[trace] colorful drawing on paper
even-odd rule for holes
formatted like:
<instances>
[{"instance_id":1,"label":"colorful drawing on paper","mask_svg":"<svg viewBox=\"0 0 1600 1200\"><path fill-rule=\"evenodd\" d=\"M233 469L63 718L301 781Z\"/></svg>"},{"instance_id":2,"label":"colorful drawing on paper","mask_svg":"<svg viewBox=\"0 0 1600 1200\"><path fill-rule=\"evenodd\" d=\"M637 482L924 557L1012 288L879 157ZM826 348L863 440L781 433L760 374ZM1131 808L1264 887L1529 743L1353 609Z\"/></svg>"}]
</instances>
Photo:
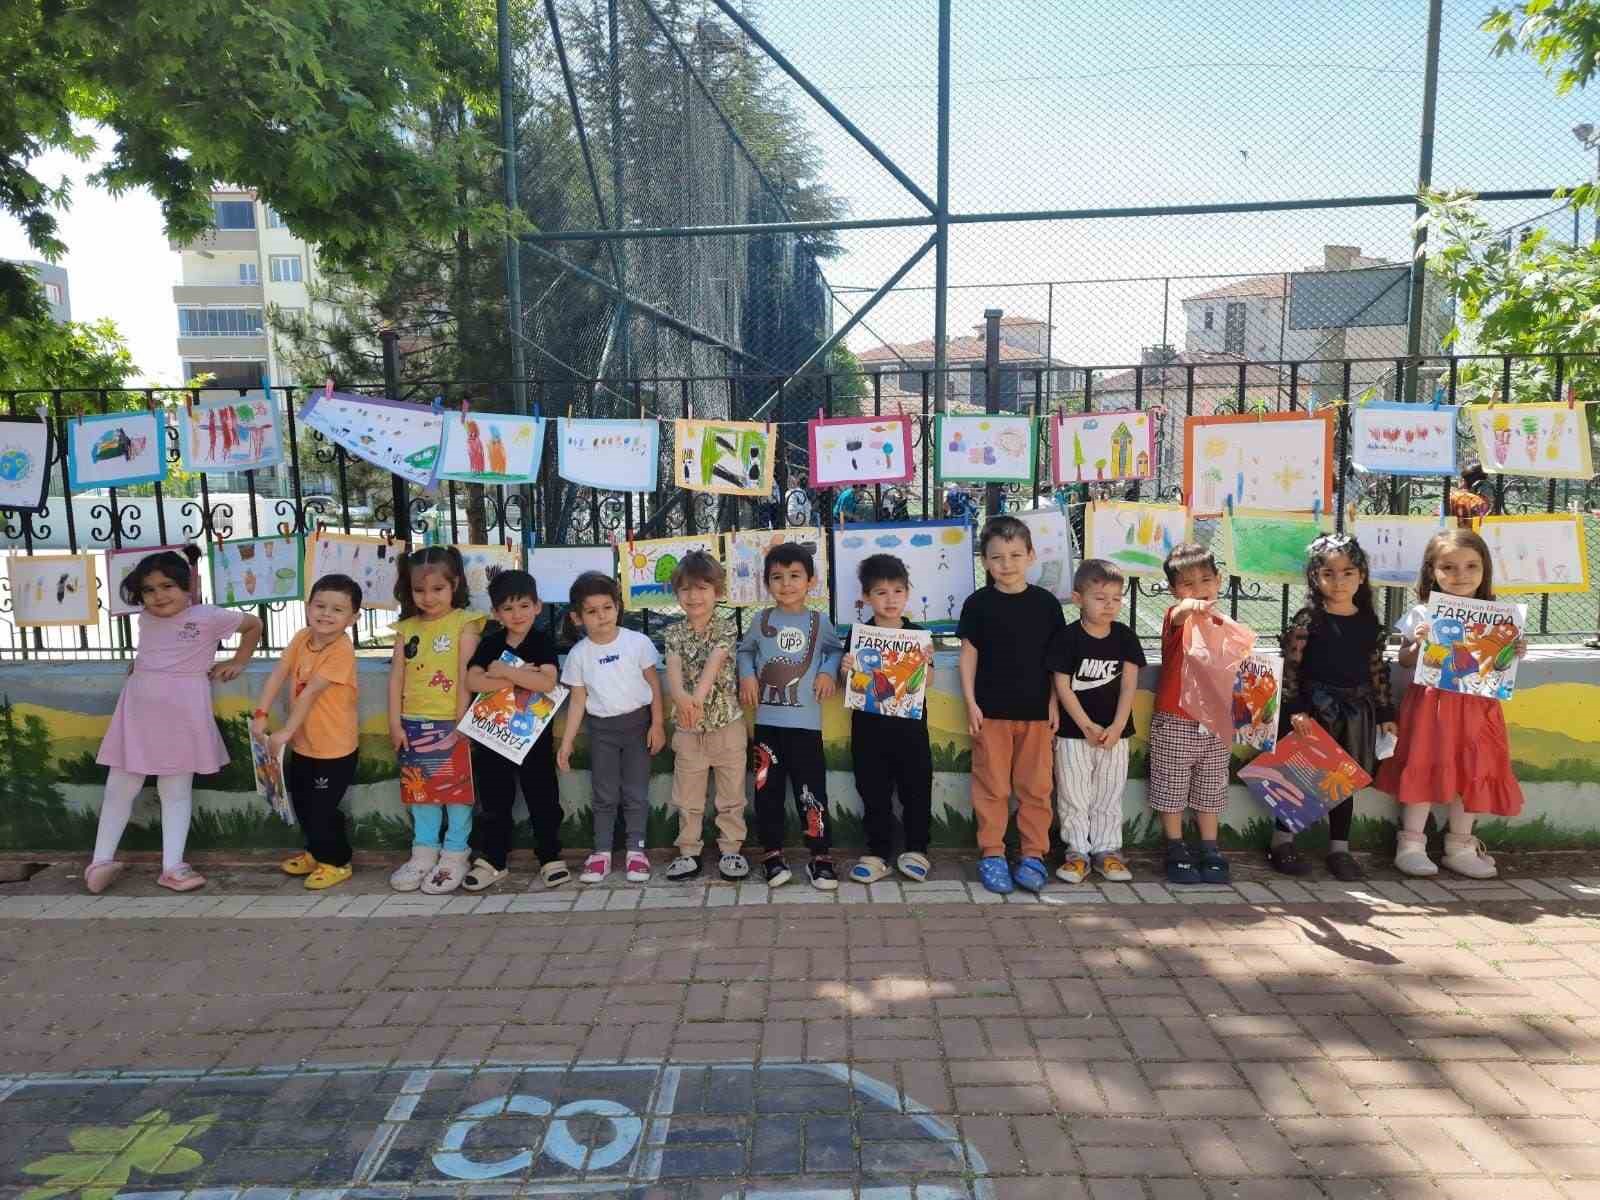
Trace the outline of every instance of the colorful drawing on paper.
<instances>
[{"instance_id":1,"label":"colorful drawing on paper","mask_svg":"<svg viewBox=\"0 0 1600 1200\"><path fill-rule=\"evenodd\" d=\"M1066 600L1071 598L1074 569L1071 534L1066 515L1058 509L1021 510L1010 514L1021 520L1029 529L1036 560L1027 573L1027 582L1043 588L1059 599Z\"/></svg>"},{"instance_id":2,"label":"colorful drawing on paper","mask_svg":"<svg viewBox=\"0 0 1600 1200\"><path fill-rule=\"evenodd\" d=\"M203 472L241 471L276 466L284 460L276 403L263 395L205 402L179 407L176 418L181 460L184 470Z\"/></svg>"},{"instance_id":3,"label":"colorful drawing on paper","mask_svg":"<svg viewBox=\"0 0 1600 1200\"><path fill-rule=\"evenodd\" d=\"M0 509L38 510L44 507L48 488L51 457L51 425L43 420L0 418Z\"/></svg>"},{"instance_id":4,"label":"colorful drawing on paper","mask_svg":"<svg viewBox=\"0 0 1600 1200\"><path fill-rule=\"evenodd\" d=\"M246 606L301 598L304 593L304 543L300 537L292 535L264 538L220 541L213 544L210 553L211 592L215 603L224 606Z\"/></svg>"},{"instance_id":5,"label":"colorful drawing on paper","mask_svg":"<svg viewBox=\"0 0 1600 1200\"><path fill-rule=\"evenodd\" d=\"M942 481L1011 482L1031 482L1034 477L1035 434L1032 417L1003 415L945 416L937 417L934 430L938 479Z\"/></svg>"},{"instance_id":6,"label":"colorful drawing on paper","mask_svg":"<svg viewBox=\"0 0 1600 1200\"><path fill-rule=\"evenodd\" d=\"M1269 752L1277 744L1281 701L1282 659L1278 655L1253 654L1240 665L1234 686L1233 699L1234 744Z\"/></svg>"},{"instance_id":7,"label":"colorful drawing on paper","mask_svg":"<svg viewBox=\"0 0 1600 1200\"><path fill-rule=\"evenodd\" d=\"M1525 628L1526 606L1517 603L1460 598L1436 592L1431 595L1427 607L1427 639L1421 647L1414 678L1416 683L1441 690L1508 701L1514 692L1518 663L1516 648Z\"/></svg>"},{"instance_id":8,"label":"colorful drawing on paper","mask_svg":"<svg viewBox=\"0 0 1600 1200\"><path fill-rule=\"evenodd\" d=\"M74 491L123 486L165 480L167 472L165 445L166 416L162 410L74 417L68 420L66 433L69 486Z\"/></svg>"},{"instance_id":9,"label":"colorful drawing on paper","mask_svg":"<svg viewBox=\"0 0 1600 1200\"><path fill-rule=\"evenodd\" d=\"M674 462L676 483L685 489L723 494L765 497L771 494L777 433L774 426L749 422L720 422L680 419L675 422Z\"/></svg>"},{"instance_id":10,"label":"colorful drawing on paper","mask_svg":"<svg viewBox=\"0 0 1600 1200\"><path fill-rule=\"evenodd\" d=\"M1436 516L1376 515L1356 514L1351 529L1369 561L1369 581L1375 586L1414 587L1418 580L1427 543L1444 527L1444 519Z\"/></svg>"},{"instance_id":11,"label":"colorful drawing on paper","mask_svg":"<svg viewBox=\"0 0 1600 1200\"><path fill-rule=\"evenodd\" d=\"M910 579L910 599L903 616L923 625L938 628L953 627L968 596L975 590L975 557L972 525L961 519L910 524L870 523L837 526L832 531L832 565L837 581L855 581L861 561L872 554L887 553L900 558L907 566ZM858 586L836 586L833 619L839 626L863 623L872 613Z\"/></svg>"},{"instance_id":12,"label":"colorful drawing on paper","mask_svg":"<svg viewBox=\"0 0 1600 1200\"><path fill-rule=\"evenodd\" d=\"M565 480L588 487L617 491L635 492L654 491L657 485L660 424L657 420L613 420L557 419L558 474Z\"/></svg>"},{"instance_id":13,"label":"colorful drawing on paper","mask_svg":"<svg viewBox=\"0 0 1600 1200\"><path fill-rule=\"evenodd\" d=\"M322 575L336 573L348 575L360 585L363 591L363 607L393 610L399 607L395 592L398 576L398 559L405 552L402 546L382 538L319 532L307 542L304 577L312 587Z\"/></svg>"},{"instance_id":14,"label":"colorful drawing on paper","mask_svg":"<svg viewBox=\"0 0 1600 1200\"><path fill-rule=\"evenodd\" d=\"M13 624L19 627L40 627L95 624L97 617L97 608L95 556L87 554L30 556L13 553L8 559Z\"/></svg>"},{"instance_id":15,"label":"colorful drawing on paper","mask_svg":"<svg viewBox=\"0 0 1600 1200\"><path fill-rule=\"evenodd\" d=\"M625 609L676 608L677 602L671 584L672 575L685 555L697 549L719 559L719 534L622 542L618 543L617 550Z\"/></svg>"},{"instance_id":16,"label":"colorful drawing on paper","mask_svg":"<svg viewBox=\"0 0 1600 1200\"><path fill-rule=\"evenodd\" d=\"M569 689L559 685L547 693L535 693L526 688L514 686L491 692L480 693L469 707L457 726L458 731L467 737L486 746L515 763L521 764L533 746L548 727L569 693ZM504 651L500 660L516 669L526 665L514 652Z\"/></svg>"},{"instance_id":17,"label":"colorful drawing on paper","mask_svg":"<svg viewBox=\"0 0 1600 1200\"><path fill-rule=\"evenodd\" d=\"M1499 474L1590 479L1594 473L1590 435L1583 408L1554 403L1476 406L1467 407L1477 444L1480 463L1485 472Z\"/></svg>"},{"instance_id":18,"label":"colorful drawing on paper","mask_svg":"<svg viewBox=\"0 0 1600 1200\"><path fill-rule=\"evenodd\" d=\"M572 585L580 575L589 572L598 572L612 578L616 577L616 554L612 546L543 546L529 550L529 572L536 580L541 601L546 604L568 604Z\"/></svg>"},{"instance_id":19,"label":"colorful drawing on paper","mask_svg":"<svg viewBox=\"0 0 1600 1200\"><path fill-rule=\"evenodd\" d=\"M1304 581L1308 546L1332 526L1328 520L1270 512L1240 510L1224 516L1221 522L1218 549L1224 573L1267 581L1292 583Z\"/></svg>"},{"instance_id":20,"label":"colorful drawing on paper","mask_svg":"<svg viewBox=\"0 0 1600 1200\"><path fill-rule=\"evenodd\" d=\"M757 607L771 603L764 583L764 562L766 553L778 544L795 543L811 552L816 569L806 599L807 606L826 609L829 595L827 542L820 527L808 526L769 530L751 530L730 532L723 535L723 564L727 572L727 594L725 602L733 607ZM843 581L843 586L852 586L852 581Z\"/></svg>"},{"instance_id":21,"label":"colorful drawing on paper","mask_svg":"<svg viewBox=\"0 0 1600 1200\"><path fill-rule=\"evenodd\" d=\"M443 435L443 412L433 407L349 394L316 392L300 411L301 422L352 454L424 488L434 485Z\"/></svg>"},{"instance_id":22,"label":"colorful drawing on paper","mask_svg":"<svg viewBox=\"0 0 1600 1200\"><path fill-rule=\"evenodd\" d=\"M846 674L843 705L846 710L917 720L923 719L926 709L926 691L933 666L932 636L929 632L880 628L856 623L851 632L852 670Z\"/></svg>"},{"instance_id":23,"label":"colorful drawing on paper","mask_svg":"<svg viewBox=\"0 0 1600 1200\"><path fill-rule=\"evenodd\" d=\"M1240 416L1189 417L1185 423L1185 495L1193 517L1218 516L1230 508L1320 514L1330 512L1333 450L1333 421L1330 415L1309 416L1297 413L1265 413Z\"/></svg>"},{"instance_id":24,"label":"colorful drawing on paper","mask_svg":"<svg viewBox=\"0 0 1600 1200\"><path fill-rule=\"evenodd\" d=\"M291 826L296 824L294 810L286 789L285 752L282 748L275 755L271 752L268 735L258 733L252 728L249 733L254 777L257 794L263 797L274 813Z\"/></svg>"},{"instance_id":25,"label":"colorful drawing on paper","mask_svg":"<svg viewBox=\"0 0 1600 1200\"><path fill-rule=\"evenodd\" d=\"M1356 469L1377 474L1454 476L1457 471L1456 435L1458 407L1414 403L1370 402L1351 409L1350 446L1351 460Z\"/></svg>"},{"instance_id":26,"label":"colorful drawing on paper","mask_svg":"<svg viewBox=\"0 0 1600 1200\"><path fill-rule=\"evenodd\" d=\"M1483 518L1477 529L1491 550L1494 585L1496 593L1585 593L1589 588L1586 536L1582 517L1574 514L1532 514Z\"/></svg>"},{"instance_id":27,"label":"colorful drawing on paper","mask_svg":"<svg viewBox=\"0 0 1600 1200\"><path fill-rule=\"evenodd\" d=\"M1324 818L1327 812L1372 782L1370 777L1316 721L1307 719L1303 732L1297 729L1279 740L1276 745L1239 770L1239 778L1248 790L1293 832L1301 832Z\"/></svg>"},{"instance_id":28,"label":"colorful drawing on paper","mask_svg":"<svg viewBox=\"0 0 1600 1200\"><path fill-rule=\"evenodd\" d=\"M810 462L810 486L816 489L874 483L899 483L908 481L913 474L912 430L909 418L901 416L827 419L816 419L808 423Z\"/></svg>"},{"instance_id":29,"label":"colorful drawing on paper","mask_svg":"<svg viewBox=\"0 0 1600 1200\"><path fill-rule=\"evenodd\" d=\"M475 801L471 764L470 741L458 732L454 721L422 719L401 717L407 747L398 753L402 802L409 805L472 805Z\"/></svg>"},{"instance_id":30,"label":"colorful drawing on paper","mask_svg":"<svg viewBox=\"0 0 1600 1200\"><path fill-rule=\"evenodd\" d=\"M545 438L545 420L538 418L489 413L474 410L464 413L447 411L443 416L443 436L440 468L438 474L440 479L491 484L531 482L538 477Z\"/></svg>"},{"instance_id":31,"label":"colorful drawing on paper","mask_svg":"<svg viewBox=\"0 0 1600 1200\"><path fill-rule=\"evenodd\" d=\"M489 584L501 571L516 569L521 565L519 552L502 545L456 545L465 565L470 609L487 614L493 613L489 595Z\"/></svg>"},{"instance_id":32,"label":"colorful drawing on paper","mask_svg":"<svg viewBox=\"0 0 1600 1200\"><path fill-rule=\"evenodd\" d=\"M1053 478L1057 484L1127 480L1151 478L1155 475L1154 425L1147 413L1132 411L1111 411L1088 413L1058 413L1053 422L1052 452Z\"/></svg>"},{"instance_id":33,"label":"colorful drawing on paper","mask_svg":"<svg viewBox=\"0 0 1600 1200\"><path fill-rule=\"evenodd\" d=\"M106 607L109 614L115 616L130 615L142 612L142 603L125 603L121 595L121 584L145 557L165 552L183 554L186 547L180 544L105 550ZM201 576L199 570L192 570L189 596L192 603L202 603Z\"/></svg>"},{"instance_id":34,"label":"colorful drawing on paper","mask_svg":"<svg viewBox=\"0 0 1600 1200\"><path fill-rule=\"evenodd\" d=\"M1114 562L1130 575L1161 578L1165 558L1175 546L1189 539L1191 524L1189 512L1182 506L1113 501L1095 501L1086 506L1084 559L1097 558Z\"/></svg>"}]
</instances>

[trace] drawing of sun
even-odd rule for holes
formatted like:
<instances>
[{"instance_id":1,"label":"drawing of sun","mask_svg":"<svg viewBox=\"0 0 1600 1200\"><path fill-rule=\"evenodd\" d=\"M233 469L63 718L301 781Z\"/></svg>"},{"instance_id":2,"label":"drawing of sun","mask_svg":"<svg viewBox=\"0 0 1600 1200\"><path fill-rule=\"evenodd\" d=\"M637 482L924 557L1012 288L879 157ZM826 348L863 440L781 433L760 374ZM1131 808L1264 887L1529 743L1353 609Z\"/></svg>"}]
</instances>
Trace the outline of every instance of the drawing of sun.
<instances>
[{"instance_id":1,"label":"drawing of sun","mask_svg":"<svg viewBox=\"0 0 1600 1200\"><path fill-rule=\"evenodd\" d=\"M940 536L940 540L945 544L952 545L958 545L964 540L964 533L962 529L957 527L950 527L943 530Z\"/></svg>"},{"instance_id":2,"label":"drawing of sun","mask_svg":"<svg viewBox=\"0 0 1600 1200\"><path fill-rule=\"evenodd\" d=\"M1207 458L1216 459L1223 457L1226 452L1227 446L1226 440L1221 437L1214 436L1206 440L1203 447L1203 453Z\"/></svg>"},{"instance_id":3,"label":"drawing of sun","mask_svg":"<svg viewBox=\"0 0 1600 1200\"><path fill-rule=\"evenodd\" d=\"M635 571L641 571L646 569L649 561L647 555L641 552L634 552L631 558L632 566Z\"/></svg>"},{"instance_id":4,"label":"drawing of sun","mask_svg":"<svg viewBox=\"0 0 1600 1200\"><path fill-rule=\"evenodd\" d=\"M1290 465L1286 465L1272 476L1283 491L1287 492L1291 490L1294 484L1305 478L1304 472Z\"/></svg>"}]
</instances>

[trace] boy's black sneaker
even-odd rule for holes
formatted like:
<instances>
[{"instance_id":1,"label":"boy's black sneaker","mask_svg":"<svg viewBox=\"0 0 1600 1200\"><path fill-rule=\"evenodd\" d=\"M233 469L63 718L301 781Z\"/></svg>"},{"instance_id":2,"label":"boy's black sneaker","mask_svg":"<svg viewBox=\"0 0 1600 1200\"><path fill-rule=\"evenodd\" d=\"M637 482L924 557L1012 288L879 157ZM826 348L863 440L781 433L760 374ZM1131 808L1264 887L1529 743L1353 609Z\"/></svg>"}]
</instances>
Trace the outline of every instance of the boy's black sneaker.
<instances>
[{"instance_id":1,"label":"boy's black sneaker","mask_svg":"<svg viewBox=\"0 0 1600 1200\"><path fill-rule=\"evenodd\" d=\"M1189 885L1201 883L1201 876L1193 852L1186 843L1173 843L1168 846L1165 862L1165 875L1168 883L1179 885Z\"/></svg>"},{"instance_id":2,"label":"boy's black sneaker","mask_svg":"<svg viewBox=\"0 0 1600 1200\"><path fill-rule=\"evenodd\" d=\"M1227 884L1231 882L1231 873L1228 861L1219 849L1202 848L1199 857L1198 869L1201 882L1209 884Z\"/></svg>"},{"instance_id":3,"label":"boy's black sneaker","mask_svg":"<svg viewBox=\"0 0 1600 1200\"><path fill-rule=\"evenodd\" d=\"M778 855L763 860L763 865L768 886L774 888L787 884L792 878L792 874L782 856Z\"/></svg>"},{"instance_id":4,"label":"boy's black sneaker","mask_svg":"<svg viewBox=\"0 0 1600 1200\"><path fill-rule=\"evenodd\" d=\"M832 859L812 858L807 865L808 874L811 885L818 890L827 891L837 891L839 884L838 877Z\"/></svg>"}]
</instances>

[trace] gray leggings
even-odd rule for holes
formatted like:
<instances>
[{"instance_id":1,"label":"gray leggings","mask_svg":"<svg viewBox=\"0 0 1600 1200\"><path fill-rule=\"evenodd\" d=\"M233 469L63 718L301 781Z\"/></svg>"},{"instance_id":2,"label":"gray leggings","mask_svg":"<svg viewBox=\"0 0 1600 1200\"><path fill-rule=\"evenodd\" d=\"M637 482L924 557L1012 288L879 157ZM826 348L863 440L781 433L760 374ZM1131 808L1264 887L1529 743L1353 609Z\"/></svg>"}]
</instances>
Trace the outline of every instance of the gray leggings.
<instances>
[{"instance_id":1,"label":"gray leggings","mask_svg":"<svg viewBox=\"0 0 1600 1200\"><path fill-rule=\"evenodd\" d=\"M645 846L650 765L647 737L651 721L651 708L646 706L632 712L612 717L587 716L591 776L595 851L608 852L613 848L616 816L620 806L626 827L626 845L629 850L643 850Z\"/></svg>"}]
</instances>

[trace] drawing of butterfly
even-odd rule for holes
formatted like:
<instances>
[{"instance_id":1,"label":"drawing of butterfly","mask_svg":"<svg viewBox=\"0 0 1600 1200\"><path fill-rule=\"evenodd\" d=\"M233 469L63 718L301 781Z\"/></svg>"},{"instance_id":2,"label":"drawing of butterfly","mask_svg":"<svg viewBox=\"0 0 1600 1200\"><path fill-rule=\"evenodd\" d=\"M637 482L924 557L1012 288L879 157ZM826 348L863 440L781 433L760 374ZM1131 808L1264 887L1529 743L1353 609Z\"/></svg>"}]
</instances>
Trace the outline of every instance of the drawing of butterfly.
<instances>
[{"instance_id":1,"label":"drawing of butterfly","mask_svg":"<svg viewBox=\"0 0 1600 1200\"><path fill-rule=\"evenodd\" d=\"M1294 485L1305 478L1304 472L1290 465L1285 465L1282 469L1271 476L1278 484L1281 490L1285 492L1291 491Z\"/></svg>"}]
</instances>

